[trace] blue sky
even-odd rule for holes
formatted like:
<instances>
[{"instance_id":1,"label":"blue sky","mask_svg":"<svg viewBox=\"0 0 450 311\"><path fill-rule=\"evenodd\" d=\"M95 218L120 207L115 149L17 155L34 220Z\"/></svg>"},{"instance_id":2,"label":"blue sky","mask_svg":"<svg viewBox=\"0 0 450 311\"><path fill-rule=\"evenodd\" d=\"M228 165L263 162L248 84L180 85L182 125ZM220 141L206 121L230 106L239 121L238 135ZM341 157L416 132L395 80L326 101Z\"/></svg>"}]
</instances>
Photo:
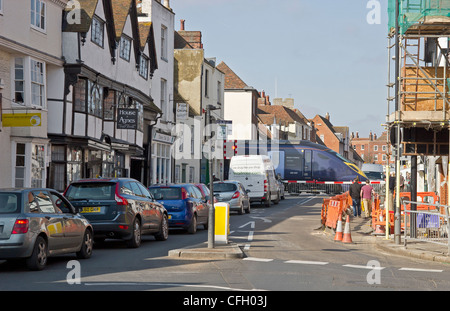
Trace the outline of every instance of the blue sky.
<instances>
[{"instance_id":1,"label":"blue sky","mask_svg":"<svg viewBox=\"0 0 450 311\"><path fill-rule=\"evenodd\" d=\"M329 111L331 123L336 126L349 126L351 132L359 132L360 137L368 137L370 131L381 134L387 111L387 0L380 0L381 10L381 24L371 24L367 23L367 15L372 11L367 6L369 0L221 0L172 0L170 4L175 13L175 29L179 31L180 19L186 20L185 25L186 30L201 30L206 57L216 57L218 63L224 61L249 85L260 91L264 90L270 97L294 98L296 107L309 119L317 114L324 115Z\"/></svg>"}]
</instances>

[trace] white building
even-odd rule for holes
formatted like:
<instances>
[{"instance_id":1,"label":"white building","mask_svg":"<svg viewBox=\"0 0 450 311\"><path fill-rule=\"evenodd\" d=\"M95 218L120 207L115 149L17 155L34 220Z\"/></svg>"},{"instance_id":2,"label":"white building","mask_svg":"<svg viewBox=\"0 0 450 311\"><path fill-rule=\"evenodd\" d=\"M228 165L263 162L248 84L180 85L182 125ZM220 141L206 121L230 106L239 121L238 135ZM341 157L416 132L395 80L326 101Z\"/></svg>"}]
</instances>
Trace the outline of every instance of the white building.
<instances>
[{"instance_id":1,"label":"white building","mask_svg":"<svg viewBox=\"0 0 450 311\"><path fill-rule=\"evenodd\" d=\"M150 85L152 73L157 67L155 56L153 30L151 25L138 23L135 0L78 0L81 6L81 11L75 11L71 7L66 10L67 17L63 26L63 54L65 61L64 69L54 81L55 92L49 105L48 136L51 140L51 163L49 173L48 186L61 191L71 182L80 178L111 177L130 176L144 182L149 170L148 163L150 156L145 145L148 127L154 122L160 110L154 105L150 92ZM77 21L69 20L69 16L81 12Z\"/></svg>"},{"instance_id":2,"label":"white building","mask_svg":"<svg viewBox=\"0 0 450 311\"><path fill-rule=\"evenodd\" d=\"M138 7L141 13L139 16L139 22L151 22L154 31L156 56L158 64L157 70L155 70L151 83L151 94L154 101L155 105L161 109L162 115L151 131L151 139L152 143L151 148L152 168L150 184L152 184L172 182L174 173L173 166L173 144L175 138L172 134L172 129L175 124L174 117L174 92L173 88L174 66L174 13L170 7L169 0L138 0Z\"/></svg>"},{"instance_id":3,"label":"white building","mask_svg":"<svg viewBox=\"0 0 450 311\"><path fill-rule=\"evenodd\" d=\"M50 159L49 141L47 135L47 124L51 117L49 112L54 105L62 105L59 94L62 88L63 66L61 35L62 12L67 4L67 0L42 0L20 1L0 0L0 105L3 122L0 126L0 144L2 148L0 155L0 187L19 187L46 186L47 170Z\"/></svg>"},{"instance_id":4,"label":"white building","mask_svg":"<svg viewBox=\"0 0 450 311\"><path fill-rule=\"evenodd\" d=\"M210 155L209 151L212 145L215 151L212 157L212 169L217 178L222 179L224 175L223 146L223 139L220 126L217 126L217 120L223 120L224 86L225 74L216 68L216 60L212 58L205 58L205 51L203 47L201 31L186 31L182 19L180 31L175 32L175 102L177 109L176 121L177 125L175 133L177 137L174 154L175 158L175 182L194 182L209 183L209 163ZM206 119L206 110L210 110L211 120Z\"/></svg>"},{"instance_id":5,"label":"white building","mask_svg":"<svg viewBox=\"0 0 450 311\"><path fill-rule=\"evenodd\" d=\"M259 135L257 115L257 102L259 95L257 90L243 82L235 72L229 68L227 64L222 62L216 67L220 70L225 73L226 77L224 89L224 120L232 121L232 132L227 135L227 140L259 140Z\"/></svg>"}]
</instances>

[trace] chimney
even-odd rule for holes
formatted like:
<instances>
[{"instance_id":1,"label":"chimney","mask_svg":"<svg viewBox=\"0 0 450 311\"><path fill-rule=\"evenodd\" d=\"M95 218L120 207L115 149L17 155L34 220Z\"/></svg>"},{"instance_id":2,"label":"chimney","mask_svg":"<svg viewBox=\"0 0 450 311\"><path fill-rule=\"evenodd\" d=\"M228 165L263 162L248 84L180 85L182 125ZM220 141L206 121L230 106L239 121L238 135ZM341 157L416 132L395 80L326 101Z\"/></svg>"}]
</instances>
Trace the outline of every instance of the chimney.
<instances>
[{"instance_id":1,"label":"chimney","mask_svg":"<svg viewBox=\"0 0 450 311\"><path fill-rule=\"evenodd\" d=\"M182 19L180 21L180 31L184 31L185 29L185 21L186 20Z\"/></svg>"},{"instance_id":2,"label":"chimney","mask_svg":"<svg viewBox=\"0 0 450 311\"><path fill-rule=\"evenodd\" d=\"M265 90L261 91L261 97L264 98L265 96L265 92L263 91Z\"/></svg>"},{"instance_id":3,"label":"chimney","mask_svg":"<svg viewBox=\"0 0 450 311\"><path fill-rule=\"evenodd\" d=\"M327 112L325 116L325 117L329 122L330 118L330 114Z\"/></svg>"},{"instance_id":4,"label":"chimney","mask_svg":"<svg viewBox=\"0 0 450 311\"><path fill-rule=\"evenodd\" d=\"M164 6L168 9L170 9L170 5L169 0L164 0Z\"/></svg>"},{"instance_id":5,"label":"chimney","mask_svg":"<svg viewBox=\"0 0 450 311\"><path fill-rule=\"evenodd\" d=\"M370 130L369 139L371 142L373 139L373 135L371 131Z\"/></svg>"},{"instance_id":6,"label":"chimney","mask_svg":"<svg viewBox=\"0 0 450 311\"><path fill-rule=\"evenodd\" d=\"M266 95L266 105L270 105L269 96L270 95Z\"/></svg>"},{"instance_id":7,"label":"chimney","mask_svg":"<svg viewBox=\"0 0 450 311\"><path fill-rule=\"evenodd\" d=\"M356 138L359 138L359 132L356 132Z\"/></svg>"}]
</instances>

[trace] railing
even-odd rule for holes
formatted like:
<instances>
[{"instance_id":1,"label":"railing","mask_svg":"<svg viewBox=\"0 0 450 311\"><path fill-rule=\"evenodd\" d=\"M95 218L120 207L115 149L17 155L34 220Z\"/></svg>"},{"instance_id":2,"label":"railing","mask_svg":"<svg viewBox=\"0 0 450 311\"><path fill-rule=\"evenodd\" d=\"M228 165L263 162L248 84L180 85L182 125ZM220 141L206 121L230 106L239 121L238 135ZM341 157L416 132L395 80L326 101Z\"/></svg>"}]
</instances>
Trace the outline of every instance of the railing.
<instances>
[{"instance_id":1,"label":"railing","mask_svg":"<svg viewBox=\"0 0 450 311\"><path fill-rule=\"evenodd\" d=\"M427 206L434 209L426 210L411 210L407 209L407 205L412 204L420 205L422 202L403 201L404 221L404 245L407 246L407 241L410 240L437 244L447 246L448 254L450 254L450 243L449 234L450 230L449 213L449 206L438 204L433 204L427 203Z\"/></svg>"}]
</instances>

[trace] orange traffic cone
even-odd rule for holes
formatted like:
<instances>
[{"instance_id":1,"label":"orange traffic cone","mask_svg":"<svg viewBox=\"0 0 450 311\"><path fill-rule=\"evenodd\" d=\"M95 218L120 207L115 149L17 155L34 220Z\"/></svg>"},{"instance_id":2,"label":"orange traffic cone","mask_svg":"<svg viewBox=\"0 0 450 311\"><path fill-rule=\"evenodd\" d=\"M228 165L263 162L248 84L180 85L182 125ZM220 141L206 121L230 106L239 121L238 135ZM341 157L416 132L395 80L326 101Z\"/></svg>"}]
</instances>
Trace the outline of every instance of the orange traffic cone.
<instances>
[{"instance_id":1,"label":"orange traffic cone","mask_svg":"<svg viewBox=\"0 0 450 311\"><path fill-rule=\"evenodd\" d=\"M344 230L342 242L345 243L353 243L352 241L350 227L350 219L348 214L347 216Z\"/></svg>"},{"instance_id":2,"label":"orange traffic cone","mask_svg":"<svg viewBox=\"0 0 450 311\"><path fill-rule=\"evenodd\" d=\"M334 241L342 241L343 237L342 224L342 214L339 214L339 219L337 225L336 233L335 236Z\"/></svg>"}]
</instances>

